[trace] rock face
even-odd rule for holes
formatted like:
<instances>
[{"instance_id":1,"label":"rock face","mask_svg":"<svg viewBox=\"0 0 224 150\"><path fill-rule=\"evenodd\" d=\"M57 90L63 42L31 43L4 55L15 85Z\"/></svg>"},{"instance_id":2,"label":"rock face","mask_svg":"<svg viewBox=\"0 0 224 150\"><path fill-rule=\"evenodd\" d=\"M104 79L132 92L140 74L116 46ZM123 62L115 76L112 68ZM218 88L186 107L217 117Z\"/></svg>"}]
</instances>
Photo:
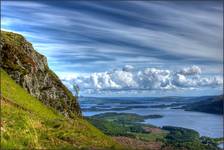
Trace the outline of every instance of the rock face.
<instances>
[{"instance_id":1,"label":"rock face","mask_svg":"<svg viewBox=\"0 0 224 150\"><path fill-rule=\"evenodd\" d=\"M23 36L10 32L1 31L1 44L0 42L1 50L1 66L11 77L13 79L31 94L37 98L44 103L44 104L53 108L64 115L72 118L75 116L81 116L80 108L77 100L72 94L62 83L59 79L49 68L47 64L47 59L45 57L34 50L31 43L27 42Z\"/></svg>"}]
</instances>

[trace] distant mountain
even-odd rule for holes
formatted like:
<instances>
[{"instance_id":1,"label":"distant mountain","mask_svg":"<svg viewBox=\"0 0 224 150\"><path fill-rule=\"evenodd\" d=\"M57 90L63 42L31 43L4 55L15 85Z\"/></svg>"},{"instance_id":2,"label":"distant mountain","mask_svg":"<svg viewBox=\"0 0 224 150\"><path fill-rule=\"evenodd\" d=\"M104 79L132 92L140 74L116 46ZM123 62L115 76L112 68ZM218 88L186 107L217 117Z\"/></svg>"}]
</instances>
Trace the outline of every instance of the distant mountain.
<instances>
[{"instance_id":1,"label":"distant mountain","mask_svg":"<svg viewBox=\"0 0 224 150\"><path fill-rule=\"evenodd\" d=\"M184 108L184 109L188 111L196 111L209 113L216 114L223 114L223 106L224 106L223 104L224 100L223 95L219 95L221 96L205 97L199 101L188 104L182 107Z\"/></svg>"}]
</instances>

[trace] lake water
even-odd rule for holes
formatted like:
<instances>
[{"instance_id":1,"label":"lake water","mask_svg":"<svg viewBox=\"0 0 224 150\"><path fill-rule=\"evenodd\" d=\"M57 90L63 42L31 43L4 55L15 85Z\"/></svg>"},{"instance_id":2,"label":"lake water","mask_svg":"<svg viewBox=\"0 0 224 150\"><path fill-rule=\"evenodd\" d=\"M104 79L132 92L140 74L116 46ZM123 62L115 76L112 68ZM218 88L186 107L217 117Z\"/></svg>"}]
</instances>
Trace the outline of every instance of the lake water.
<instances>
[{"instance_id":1,"label":"lake water","mask_svg":"<svg viewBox=\"0 0 224 150\"><path fill-rule=\"evenodd\" d=\"M201 136L206 136L215 138L218 137L223 137L223 116L221 115L217 115L205 113L188 111L185 111L181 109L172 109L169 107L165 107L167 108L133 108L129 110L125 110L115 111L112 110L108 111L83 111L83 115L86 116L90 116L101 113L110 112L122 112L135 113L141 115L149 115L156 114L164 116L162 118L152 119L147 119L144 123L155 125L160 127L168 125L173 126L182 127L186 128L193 129L199 132ZM86 108L94 106L100 106L104 108L111 108L124 107L130 106L137 105L137 103L131 104L129 100L129 104L123 104L119 103L119 101L116 103L108 103L108 101L104 102L106 103L101 102L101 104L94 104L93 100L89 101L91 102L86 101L83 104L81 100L81 106L82 108ZM166 101L162 101L158 100L158 101L153 100L149 101L143 101L139 100L140 102L137 106L145 106L156 105L165 104L169 104L172 102Z\"/></svg>"},{"instance_id":2,"label":"lake water","mask_svg":"<svg viewBox=\"0 0 224 150\"><path fill-rule=\"evenodd\" d=\"M224 148L224 143L221 143L217 146L223 150Z\"/></svg>"}]
</instances>

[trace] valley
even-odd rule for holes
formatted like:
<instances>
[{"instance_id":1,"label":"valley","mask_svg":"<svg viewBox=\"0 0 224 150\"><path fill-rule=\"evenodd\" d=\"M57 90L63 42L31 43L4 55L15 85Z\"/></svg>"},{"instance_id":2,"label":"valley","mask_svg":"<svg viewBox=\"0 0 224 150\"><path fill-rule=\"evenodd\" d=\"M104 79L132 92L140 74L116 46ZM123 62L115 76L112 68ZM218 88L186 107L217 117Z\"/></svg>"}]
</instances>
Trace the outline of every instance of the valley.
<instances>
[{"instance_id":1,"label":"valley","mask_svg":"<svg viewBox=\"0 0 224 150\"><path fill-rule=\"evenodd\" d=\"M119 141L123 141L123 144L132 143L139 144L140 147L148 148L157 145L157 149L167 148L176 149L185 147L187 149L218 149L217 145L223 141L223 128L222 115L218 115L192 111L186 111L183 109L183 105L188 105L200 102L204 98L200 97L201 98L184 97L186 98L179 97L171 98L173 97L161 98L114 98L82 98L80 100L81 108L83 108L83 113L87 120L103 132L108 135L112 136ZM218 127L216 123L220 123ZM138 140L141 140L140 144ZM190 145L189 142L193 142Z\"/></svg>"}]
</instances>

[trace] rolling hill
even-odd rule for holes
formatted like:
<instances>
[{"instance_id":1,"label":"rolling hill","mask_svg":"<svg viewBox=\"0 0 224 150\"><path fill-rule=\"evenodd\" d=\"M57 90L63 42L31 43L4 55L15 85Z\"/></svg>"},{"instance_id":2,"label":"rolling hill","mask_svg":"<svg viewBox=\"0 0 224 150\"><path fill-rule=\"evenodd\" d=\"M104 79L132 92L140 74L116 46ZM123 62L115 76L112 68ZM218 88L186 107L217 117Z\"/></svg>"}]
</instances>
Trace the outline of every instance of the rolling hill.
<instances>
[{"instance_id":1,"label":"rolling hill","mask_svg":"<svg viewBox=\"0 0 224 150\"><path fill-rule=\"evenodd\" d=\"M189 104L183 107L185 110L190 111L196 111L209 113L218 114L223 114L224 102L223 104L224 100L223 95L219 95L221 96L214 96L206 97L202 100L195 102Z\"/></svg>"}]
</instances>

